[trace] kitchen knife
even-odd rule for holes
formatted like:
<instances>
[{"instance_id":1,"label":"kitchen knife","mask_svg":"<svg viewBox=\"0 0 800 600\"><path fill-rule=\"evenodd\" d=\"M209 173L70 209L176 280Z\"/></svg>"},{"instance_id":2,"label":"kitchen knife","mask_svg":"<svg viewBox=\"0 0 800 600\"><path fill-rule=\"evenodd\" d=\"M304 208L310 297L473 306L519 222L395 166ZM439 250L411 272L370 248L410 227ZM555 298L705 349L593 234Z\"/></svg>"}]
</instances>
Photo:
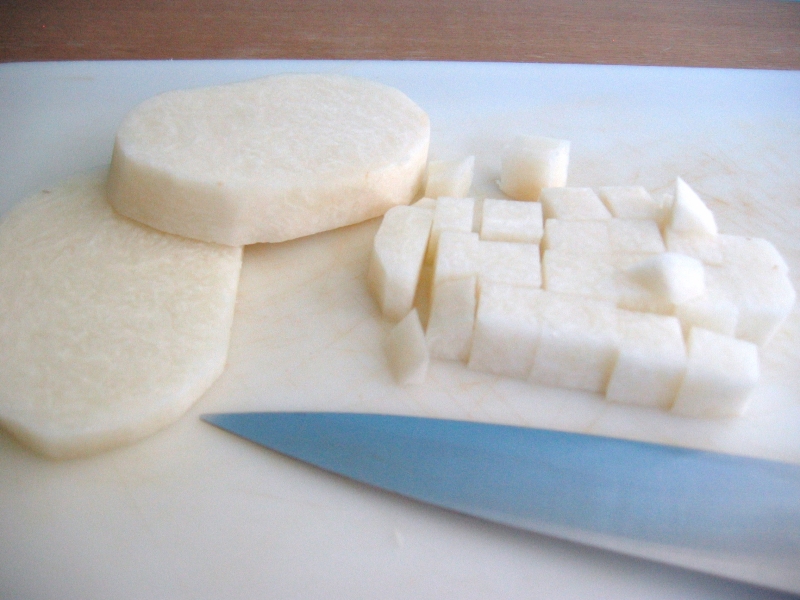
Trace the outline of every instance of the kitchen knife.
<instances>
[{"instance_id":1,"label":"kitchen knife","mask_svg":"<svg viewBox=\"0 0 800 600\"><path fill-rule=\"evenodd\" d=\"M788 591L800 591L800 466L691 449L596 436L496 424L400 416L346 413L271 413L212 414L202 416L205 421L270 449L340 475L420 501L501 524Z\"/></svg>"}]
</instances>

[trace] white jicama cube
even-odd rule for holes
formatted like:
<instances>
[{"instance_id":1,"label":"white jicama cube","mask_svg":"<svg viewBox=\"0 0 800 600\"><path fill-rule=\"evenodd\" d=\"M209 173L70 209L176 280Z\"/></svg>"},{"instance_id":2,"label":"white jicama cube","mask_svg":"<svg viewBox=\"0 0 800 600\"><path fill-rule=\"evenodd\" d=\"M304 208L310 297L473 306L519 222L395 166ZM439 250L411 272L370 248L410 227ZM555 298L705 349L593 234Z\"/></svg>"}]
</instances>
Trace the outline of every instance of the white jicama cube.
<instances>
[{"instance_id":1,"label":"white jicama cube","mask_svg":"<svg viewBox=\"0 0 800 600\"><path fill-rule=\"evenodd\" d=\"M684 302L675 304L675 316L680 320L684 334L687 338L692 327L697 327L716 332L723 335L734 336L735 334L739 311L735 304L729 300L707 291L703 296Z\"/></svg>"},{"instance_id":2,"label":"white jicama cube","mask_svg":"<svg viewBox=\"0 0 800 600\"><path fill-rule=\"evenodd\" d=\"M415 308L389 331L387 343L387 356L390 368L396 380L402 384L412 385L423 383L426 377L430 359L428 347L424 332L417 312Z\"/></svg>"},{"instance_id":3,"label":"white jicama cube","mask_svg":"<svg viewBox=\"0 0 800 600\"><path fill-rule=\"evenodd\" d=\"M429 161L427 169L427 180L424 196L433 198L446 197L463 198L467 196L472 183L475 159L473 155L459 161Z\"/></svg>"},{"instance_id":4,"label":"white jicama cube","mask_svg":"<svg viewBox=\"0 0 800 600\"><path fill-rule=\"evenodd\" d=\"M539 336L540 325L536 316L535 305L544 293L539 289L499 284L487 284L482 289L480 294L474 328L474 335L468 363L470 369L509 377L526 378L532 366Z\"/></svg>"},{"instance_id":5,"label":"white jicama cube","mask_svg":"<svg viewBox=\"0 0 800 600\"><path fill-rule=\"evenodd\" d=\"M610 219L611 215L597 195L590 187L550 187L542 189L539 199L542 206L544 220L552 218L575 220L591 220Z\"/></svg>"},{"instance_id":6,"label":"white jicama cube","mask_svg":"<svg viewBox=\"0 0 800 600\"><path fill-rule=\"evenodd\" d=\"M664 252L666 248L659 227L655 221L649 220L612 218L606 222L608 230L608 239L611 252Z\"/></svg>"},{"instance_id":7,"label":"white jicama cube","mask_svg":"<svg viewBox=\"0 0 800 600\"><path fill-rule=\"evenodd\" d=\"M440 236L439 245L433 275L434 284L445 280L462 278L472 276L477 276L480 268L479 243L479 237L477 233L458 231L443 231Z\"/></svg>"},{"instance_id":8,"label":"white jicama cube","mask_svg":"<svg viewBox=\"0 0 800 600\"><path fill-rule=\"evenodd\" d=\"M423 197L418 200L410 205L416 208L421 208L428 209L434 211L438 202L435 198L427 197Z\"/></svg>"},{"instance_id":9,"label":"white jicama cube","mask_svg":"<svg viewBox=\"0 0 800 600\"><path fill-rule=\"evenodd\" d=\"M741 415L751 392L758 382L759 374L758 348L755 344L699 328L692 328L689 337L689 345L686 373L672 409L674 413L691 417L727 417Z\"/></svg>"},{"instance_id":10,"label":"white jicama cube","mask_svg":"<svg viewBox=\"0 0 800 600\"><path fill-rule=\"evenodd\" d=\"M667 301L674 303L685 302L702 296L705 290L704 268L702 263L698 260L682 254L664 252L646 259L628 268L627 272L633 280Z\"/></svg>"},{"instance_id":11,"label":"white jicama cube","mask_svg":"<svg viewBox=\"0 0 800 600\"><path fill-rule=\"evenodd\" d=\"M447 280L434 283L431 307L427 326L426 337L431 356L435 358L466 361L471 347L477 300L476 296L477 278L472 276L466 278Z\"/></svg>"},{"instance_id":12,"label":"white jicama cube","mask_svg":"<svg viewBox=\"0 0 800 600\"><path fill-rule=\"evenodd\" d=\"M479 266L479 286L480 290L487 282L503 283L528 287L541 287L541 267L539 249L538 245L509 242L493 241L486 241L480 240L478 244Z\"/></svg>"},{"instance_id":13,"label":"white jicama cube","mask_svg":"<svg viewBox=\"0 0 800 600\"><path fill-rule=\"evenodd\" d=\"M613 303L545 292L535 308L541 324L538 344L528 381L545 385L575 389L598 393L604 392L618 353L617 310Z\"/></svg>"},{"instance_id":14,"label":"white jicama cube","mask_svg":"<svg viewBox=\"0 0 800 600\"><path fill-rule=\"evenodd\" d=\"M686 369L686 352L680 323L676 317L620 310L618 315L620 342L620 351L606 390L606 398L611 401L667 409L673 404Z\"/></svg>"},{"instance_id":15,"label":"white jicama cube","mask_svg":"<svg viewBox=\"0 0 800 600\"><path fill-rule=\"evenodd\" d=\"M411 310L427 246L432 220L432 213L428 209L405 206L399 206L391 209L386 213L374 240L368 275L368 282L384 316L392 320L399 320Z\"/></svg>"},{"instance_id":16,"label":"white jicama cube","mask_svg":"<svg viewBox=\"0 0 800 600\"><path fill-rule=\"evenodd\" d=\"M535 202L524 202L509 200L486 198L482 204L482 216L480 230L480 236L482 240L500 241L539 244L543 234L543 220L541 203Z\"/></svg>"},{"instance_id":17,"label":"white jicama cube","mask_svg":"<svg viewBox=\"0 0 800 600\"><path fill-rule=\"evenodd\" d=\"M643 186L605 186L598 189L599 196L613 217L624 219L648 220L659 221L662 217L662 208L660 203L653 199Z\"/></svg>"},{"instance_id":18,"label":"white jicama cube","mask_svg":"<svg viewBox=\"0 0 800 600\"><path fill-rule=\"evenodd\" d=\"M668 224L668 228L680 232L711 236L717 235L717 226L713 214L694 190L684 181L679 176L676 180L675 197L671 210Z\"/></svg>"},{"instance_id":19,"label":"white jicama cube","mask_svg":"<svg viewBox=\"0 0 800 600\"><path fill-rule=\"evenodd\" d=\"M500 189L512 199L535 201L543 188L560 187L566 186L570 147L570 141L524 135L517 137L505 148L501 158L501 174L499 182Z\"/></svg>"},{"instance_id":20,"label":"white jicama cube","mask_svg":"<svg viewBox=\"0 0 800 600\"><path fill-rule=\"evenodd\" d=\"M571 253L586 254L607 253L611 251L608 228L605 220L577 221L554 218L550 218L545 222L544 235L542 241L543 250L551 250Z\"/></svg>"},{"instance_id":21,"label":"white jicama cube","mask_svg":"<svg viewBox=\"0 0 800 600\"><path fill-rule=\"evenodd\" d=\"M783 258L774 246L768 241L760 238L720 234L718 238L719 247L723 255L725 264L737 265L743 268L765 272L775 272L782 274L788 274L788 266Z\"/></svg>"},{"instance_id":22,"label":"white jicama cube","mask_svg":"<svg viewBox=\"0 0 800 600\"><path fill-rule=\"evenodd\" d=\"M471 232L473 229L475 202L473 198L457 198L443 197L438 199L434 211L430 239L426 259L427 263L435 260L438 249L438 242L442 231L450 231Z\"/></svg>"},{"instance_id":23,"label":"white jicama cube","mask_svg":"<svg viewBox=\"0 0 800 600\"><path fill-rule=\"evenodd\" d=\"M542 262L542 270L543 288L548 291L566 294L573 294L607 300L615 301L618 297L618 289L615 283L615 276L618 270L616 266L609 261L602 260L599 255L584 255L568 252L552 250L545 250Z\"/></svg>"},{"instance_id":24,"label":"white jicama cube","mask_svg":"<svg viewBox=\"0 0 800 600\"><path fill-rule=\"evenodd\" d=\"M667 251L684 254L696 258L706 264L711 265L721 265L723 262L723 253L719 241L719 235L715 236L677 231L667 228L664 232L664 238Z\"/></svg>"}]
</instances>

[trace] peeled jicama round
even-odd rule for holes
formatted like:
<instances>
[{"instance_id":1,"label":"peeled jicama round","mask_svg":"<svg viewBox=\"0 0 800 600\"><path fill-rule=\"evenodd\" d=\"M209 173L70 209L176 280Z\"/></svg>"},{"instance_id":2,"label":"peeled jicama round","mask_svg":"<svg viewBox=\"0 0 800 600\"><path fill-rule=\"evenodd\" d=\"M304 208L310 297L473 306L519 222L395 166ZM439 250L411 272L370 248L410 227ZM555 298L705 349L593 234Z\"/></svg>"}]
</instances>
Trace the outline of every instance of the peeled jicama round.
<instances>
[{"instance_id":1,"label":"peeled jicama round","mask_svg":"<svg viewBox=\"0 0 800 600\"><path fill-rule=\"evenodd\" d=\"M155 231L116 214L104 199L105 173L95 173L78 177L26 200L9 213L0 226L0 424L25 443L47 456L60 458L84 455L132 442L150 434L178 419L206 390L222 372L226 359L242 257L241 248L205 243Z\"/></svg>"},{"instance_id":2,"label":"peeled jicama round","mask_svg":"<svg viewBox=\"0 0 800 600\"><path fill-rule=\"evenodd\" d=\"M423 182L430 135L429 120L425 112L399 90L380 84L344 75L278 75L248 82L199 89L169 92L145 101L127 116L118 130L109 177L109 201L122 214L160 230L196 239L231 245L283 241L359 222L384 214L391 206L412 202Z\"/></svg>"}]
</instances>

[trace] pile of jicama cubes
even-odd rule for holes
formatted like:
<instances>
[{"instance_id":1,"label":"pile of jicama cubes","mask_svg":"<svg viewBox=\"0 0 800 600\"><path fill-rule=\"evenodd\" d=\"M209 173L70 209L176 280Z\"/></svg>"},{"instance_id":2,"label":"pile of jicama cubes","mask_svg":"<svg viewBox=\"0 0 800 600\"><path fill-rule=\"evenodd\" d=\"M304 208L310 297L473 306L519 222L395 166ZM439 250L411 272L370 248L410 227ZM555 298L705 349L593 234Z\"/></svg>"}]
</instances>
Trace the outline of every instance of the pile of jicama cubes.
<instances>
[{"instance_id":1,"label":"pile of jicama cubes","mask_svg":"<svg viewBox=\"0 0 800 600\"><path fill-rule=\"evenodd\" d=\"M464 361L473 370L528 380L532 383L602 393L608 401L648 406L696 418L740 415L759 376L758 347L766 343L789 314L796 300L785 261L767 240L718 233L714 216L690 186L677 177L674 195L657 201L641 186L588 188L566 187L569 141L520 135L503 152L499 186L508 199L467 199L475 160L430 163L425 197L413 205L396 207L387 212L374 240L368 282L385 318L398 322L390 332L387 349L390 367L400 383L423 383L430 358Z\"/></svg>"}]
</instances>

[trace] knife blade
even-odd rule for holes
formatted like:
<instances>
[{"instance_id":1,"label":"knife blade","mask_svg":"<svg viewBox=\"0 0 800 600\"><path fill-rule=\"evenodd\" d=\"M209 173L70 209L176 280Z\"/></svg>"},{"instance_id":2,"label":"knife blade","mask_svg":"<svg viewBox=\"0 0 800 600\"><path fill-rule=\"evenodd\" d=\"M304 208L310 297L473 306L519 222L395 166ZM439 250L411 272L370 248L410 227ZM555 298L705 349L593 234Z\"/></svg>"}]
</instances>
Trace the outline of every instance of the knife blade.
<instances>
[{"instance_id":1,"label":"knife blade","mask_svg":"<svg viewBox=\"0 0 800 600\"><path fill-rule=\"evenodd\" d=\"M275 451L323 469L413 499L497 523L623 553L789 591L800 591L800 468L796 465L705 451L590 435L506 425L403 416L349 413L262 412L202 415L204 421Z\"/></svg>"}]
</instances>

